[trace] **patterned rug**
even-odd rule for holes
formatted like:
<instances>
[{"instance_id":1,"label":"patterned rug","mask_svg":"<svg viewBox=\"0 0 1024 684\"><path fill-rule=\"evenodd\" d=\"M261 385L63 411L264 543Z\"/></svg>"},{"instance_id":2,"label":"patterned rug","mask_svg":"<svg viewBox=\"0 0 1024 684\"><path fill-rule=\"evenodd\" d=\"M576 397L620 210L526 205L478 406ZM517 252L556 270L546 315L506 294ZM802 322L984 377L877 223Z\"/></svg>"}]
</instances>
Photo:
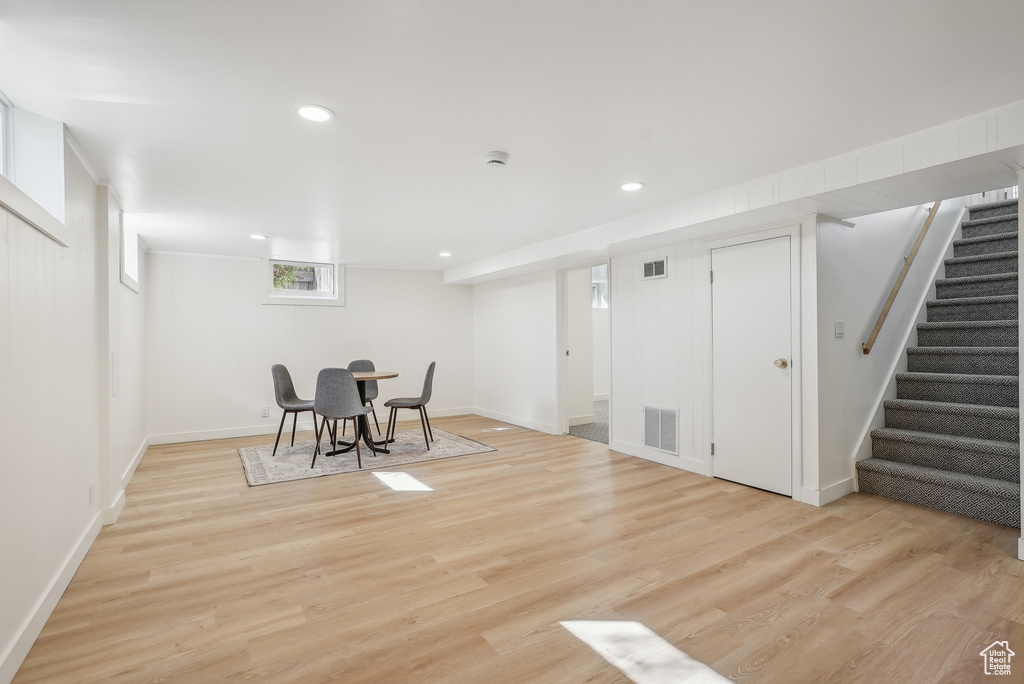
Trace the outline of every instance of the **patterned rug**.
<instances>
[{"instance_id":1,"label":"patterned rug","mask_svg":"<svg viewBox=\"0 0 1024 684\"><path fill-rule=\"evenodd\" d=\"M252 486L339 474L358 470L355 450L335 456L323 456L323 446L314 467L310 468L314 446L312 439L288 447L288 435L282 435L282 443L278 448L276 456L272 457L273 444L238 449L248 483ZM391 453L374 455L362 444L362 465L364 471L393 467L401 465L494 451L497 450L481 443L437 429L433 430L434 439L428 452L420 429L399 430L395 436L395 442L388 445ZM325 438L323 445L330 451L330 440ZM351 441L351 431L348 437L341 437L344 442Z\"/></svg>"}]
</instances>

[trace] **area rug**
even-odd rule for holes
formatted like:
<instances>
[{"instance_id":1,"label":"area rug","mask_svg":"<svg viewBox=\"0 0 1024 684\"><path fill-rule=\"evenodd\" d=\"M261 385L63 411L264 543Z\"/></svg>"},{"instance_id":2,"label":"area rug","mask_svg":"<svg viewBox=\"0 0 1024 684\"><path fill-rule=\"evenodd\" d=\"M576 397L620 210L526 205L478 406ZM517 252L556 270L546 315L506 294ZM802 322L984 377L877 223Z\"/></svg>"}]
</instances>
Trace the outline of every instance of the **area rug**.
<instances>
[{"instance_id":1,"label":"area rug","mask_svg":"<svg viewBox=\"0 0 1024 684\"><path fill-rule=\"evenodd\" d=\"M355 450L335 456L324 456L323 452L330 449L330 439L325 439L314 468L310 468L314 446L312 439L288 447L288 435L283 434L276 456L272 457L273 445L238 448L248 484L254 486L359 471ZM395 441L388 445L390 453L373 456L369 448L362 444L362 470L366 471L390 468L401 465L494 451L497 450L476 441L437 429L433 430L434 440L427 451L421 430L408 429L396 432ZM347 442L351 441L351 433L342 439Z\"/></svg>"}]
</instances>

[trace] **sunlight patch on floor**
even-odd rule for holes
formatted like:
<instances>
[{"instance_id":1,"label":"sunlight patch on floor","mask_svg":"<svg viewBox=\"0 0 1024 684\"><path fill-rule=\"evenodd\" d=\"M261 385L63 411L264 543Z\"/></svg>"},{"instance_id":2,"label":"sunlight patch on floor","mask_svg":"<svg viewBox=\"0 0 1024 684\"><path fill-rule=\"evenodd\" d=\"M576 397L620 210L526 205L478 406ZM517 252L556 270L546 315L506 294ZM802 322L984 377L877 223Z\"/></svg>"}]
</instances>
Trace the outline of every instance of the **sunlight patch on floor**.
<instances>
[{"instance_id":1,"label":"sunlight patch on floor","mask_svg":"<svg viewBox=\"0 0 1024 684\"><path fill-rule=\"evenodd\" d=\"M433 491L432 488L405 472L394 472L374 471L372 474L382 482L393 490L398 491Z\"/></svg>"},{"instance_id":2,"label":"sunlight patch on floor","mask_svg":"<svg viewBox=\"0 0 1024 684\"><path fill-rule=\"evenodd\" d=\"M719 684L729 681L710 668L677 649L641 623L630 621L563 621L559 623L637 684Z\"/></svg>"}]
</instances>

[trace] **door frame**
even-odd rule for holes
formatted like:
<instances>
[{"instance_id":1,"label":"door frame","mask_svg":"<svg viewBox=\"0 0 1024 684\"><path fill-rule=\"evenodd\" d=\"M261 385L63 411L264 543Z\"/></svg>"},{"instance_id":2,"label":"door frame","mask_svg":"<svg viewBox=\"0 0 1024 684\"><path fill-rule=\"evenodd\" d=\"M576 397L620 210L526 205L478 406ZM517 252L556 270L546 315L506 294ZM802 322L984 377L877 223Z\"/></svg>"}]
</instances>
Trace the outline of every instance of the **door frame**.
<instances>
[{"instance_id":1,"label":"door frame","mask_svg":"<svg viewBox=\"0 0 1024 684\"><path fill-rule=\"evenodd\" d=\"M722 237L702 240L702 261L705 274L702 310L704 350L704 448L706 475L714 475L714 458L711 454L711 445L714 440L714 422L713 409L714 393L712 368L713 360L711 261L713 249L766 240L786 236L790 236L790 279L792 360L791 427L792 453L792 499L799 501L805 501L803 488L805 452L804 411L805 382L812 378L816 381L816 373L804 373L805 362L816 363L816 347L807 355L803 331L805 318L811 327L810 341L816 346L816 298L812 297L808 309L802 308L802 274L806 273L809 279L816 281L813 248L807 263L802 258L802 239L807 232L816 236L816 218L812 215L803 220L738 232ZM817 444L816 422L812 443ZM816 390L814 396L816 407Z\"/></svg>"},{"instance_id":2,"label":"door frame","mask_svg":"<svg viewBox=\"0 0 1024 684\"><path fill-rule=\"evenodd\" d=\"M565 353L568 346L568 272L607 264L609 285L608 292L609 310L613 306L611 290L612 273L611 258L606 258L583 262L575 266L565 267L556 271L556 345L557 349L556 408L556 419L555 424L556 434L563 435L568 434L569 426L568 394L569 390L568 361ZM613 387L609 389L609 446L611 443L612 403ZM612 364L614 364L614 351L612 351ZM609 346L611 346L611 335L609 335Z\"/></svg>"}]
</instances>

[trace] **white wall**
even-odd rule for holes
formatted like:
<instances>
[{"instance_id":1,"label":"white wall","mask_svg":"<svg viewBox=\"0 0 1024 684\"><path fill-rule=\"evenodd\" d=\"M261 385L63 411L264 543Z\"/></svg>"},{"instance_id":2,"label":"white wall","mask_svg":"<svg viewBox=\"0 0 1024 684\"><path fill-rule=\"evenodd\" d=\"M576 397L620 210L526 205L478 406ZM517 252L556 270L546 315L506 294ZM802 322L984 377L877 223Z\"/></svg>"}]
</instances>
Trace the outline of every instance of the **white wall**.
<instances>
[{"instance_id":1,"label":"white wall","mask_svg":"<svg viewBox=\"0 0 1024 684\"><path fill-rule=\"evenodd\" d=\"M557 433L557 319L556 306L558 291L555 271L547 271L473 286L473 329L474 403L477 414L553 434Z\"/></svg>"},{"instance_id":2,"label":"white wall","mask_svg":"<svg viewBox=\"0 0 1024 684\"><path fill-rule=\"evenodd\" d=\"M819 450L829 457L822 459L818 485L823 491L852 475L854 459L862 446L872 421L880 428L882 415L876 411L884 390L892 385L893 372L907 368L904 350L916 340L915 326L926 296L934 297L934 278L956 229L965 203L964 199L944 200L869 356L861 350L923 225L931 205L905 208L851 219L852 227L822 219L818 227L818 298ZM845 321L845 338L835 338L835 320Z\"/></svg>"},{"instance_id":3,"label":"white wall","mask_svg":"<svg viewBox=\"0 0 1024 684\"><path fill-rule=\"evenodd\" d=\"M378 369L398 371L399 378L379 382L378 418L386 420L385 400L399 396L419 396L428 363L437 361L429 412L431 416L454 415L472 411L472 300L469 286L445 286L438 272L346 268L346 307L267 305L259 303L267 288L265 264L257 260L149 253L146 258L147 360L146 412L152 443L276 432L282 414L275 404L270 366L280 362L289 368L299 397L313 399L318 370L331 366L343 367L356 358L372 359ZM260 406L271 406L269 417L260 418Z\"/></svg>"},{"instance_id":4,"label":"white wall","mask_svg":"<svg viewBox=\"0 0 1024 684\"><path fill-rule=\"evenodd\" d=\"M710 442L712 434L710 368L710 295L708 247L756 239L766 235L789 234L793 239L794 263L799 265L794 282L794 323L797 327L794 344L794 444L796 465L794 499L816 503L819 460L831 456L818 454L817 403L815 277L815 220L813 215L795 224L788 222L709 241L700 239L613 257L611 271L612 315L612 387L611 424L613 449L702 474L711 474ZM644 446L644 406L679 410L678 456ZM658 257L668 257L668 278L642 280L642 263Z\"/></svg>"},{"instance_id":5,"label":"white wall","mask_svg":"<svg viewBox=\"0 0 1024 684\"><path fill-rule=\"evenodd\" d=\"M695 241L613 257L610 266L610 302L615 311L611 321L611 375L612 397L610 420L612 449L704 474L706 470L703 451L705 410L703 398L704 330L701 314L702 278L707 276L702 264L701 242ZM679 410L679 456L647 448L644 444L644 406ZM643 262L667 256L668 278L642 280Z\"/></svg>"},{"instance_id":6,"label":"white wall","mask_svg":"<svg viewBox=\"0 0 1024 684\"><path fill-rule=\"evenodd\" d=\"M148 433L145 421L145 298L120 282L120 266L121 223L119 200L106 186L98 189L99 221L101 228L105 227L105 262L102 269L107 303L107 347L102 366L109 423L109 440L106 451L109 455L105 462L101 460L102 474L100 492L105 524L113 523L124 504L124 492L145 451ZM144 264L139 264L138 284L144 283Z\"/></svg>"},{"instance_id":7,"label":"white wall","mask_svg":"<svg viewBox=\"0 0 1024 684\"><path fill-rule=\"evenodd\" d=\"M100 234L97 224L97 188L76 156L67 154L66 200L69 247L61 247L22 221L0 209L0 386L0 432L5 442L0 454L0 596L0 682L10 681L100 528L99 502L89 503L90 483L99 480L100 446L105 428L97 405L105 386L98 369L107 331L98 325L105 302L100 292L104 274L98 271Z\"/></svg>"},{"instance_id":8,"label":"white wall","mask_svg":"<svg viewBox=\"0 0 1024 684\"><path fill-rule=\"evenodd\" d=\"M594 422L594 378L593 337L594 339L592 304L592 269L588 267L566 271L566 305L568 342L567 347L570 355L567 359L568 377L567 408L569 425L577 425Z\"/></svg>"}]
</instances>

